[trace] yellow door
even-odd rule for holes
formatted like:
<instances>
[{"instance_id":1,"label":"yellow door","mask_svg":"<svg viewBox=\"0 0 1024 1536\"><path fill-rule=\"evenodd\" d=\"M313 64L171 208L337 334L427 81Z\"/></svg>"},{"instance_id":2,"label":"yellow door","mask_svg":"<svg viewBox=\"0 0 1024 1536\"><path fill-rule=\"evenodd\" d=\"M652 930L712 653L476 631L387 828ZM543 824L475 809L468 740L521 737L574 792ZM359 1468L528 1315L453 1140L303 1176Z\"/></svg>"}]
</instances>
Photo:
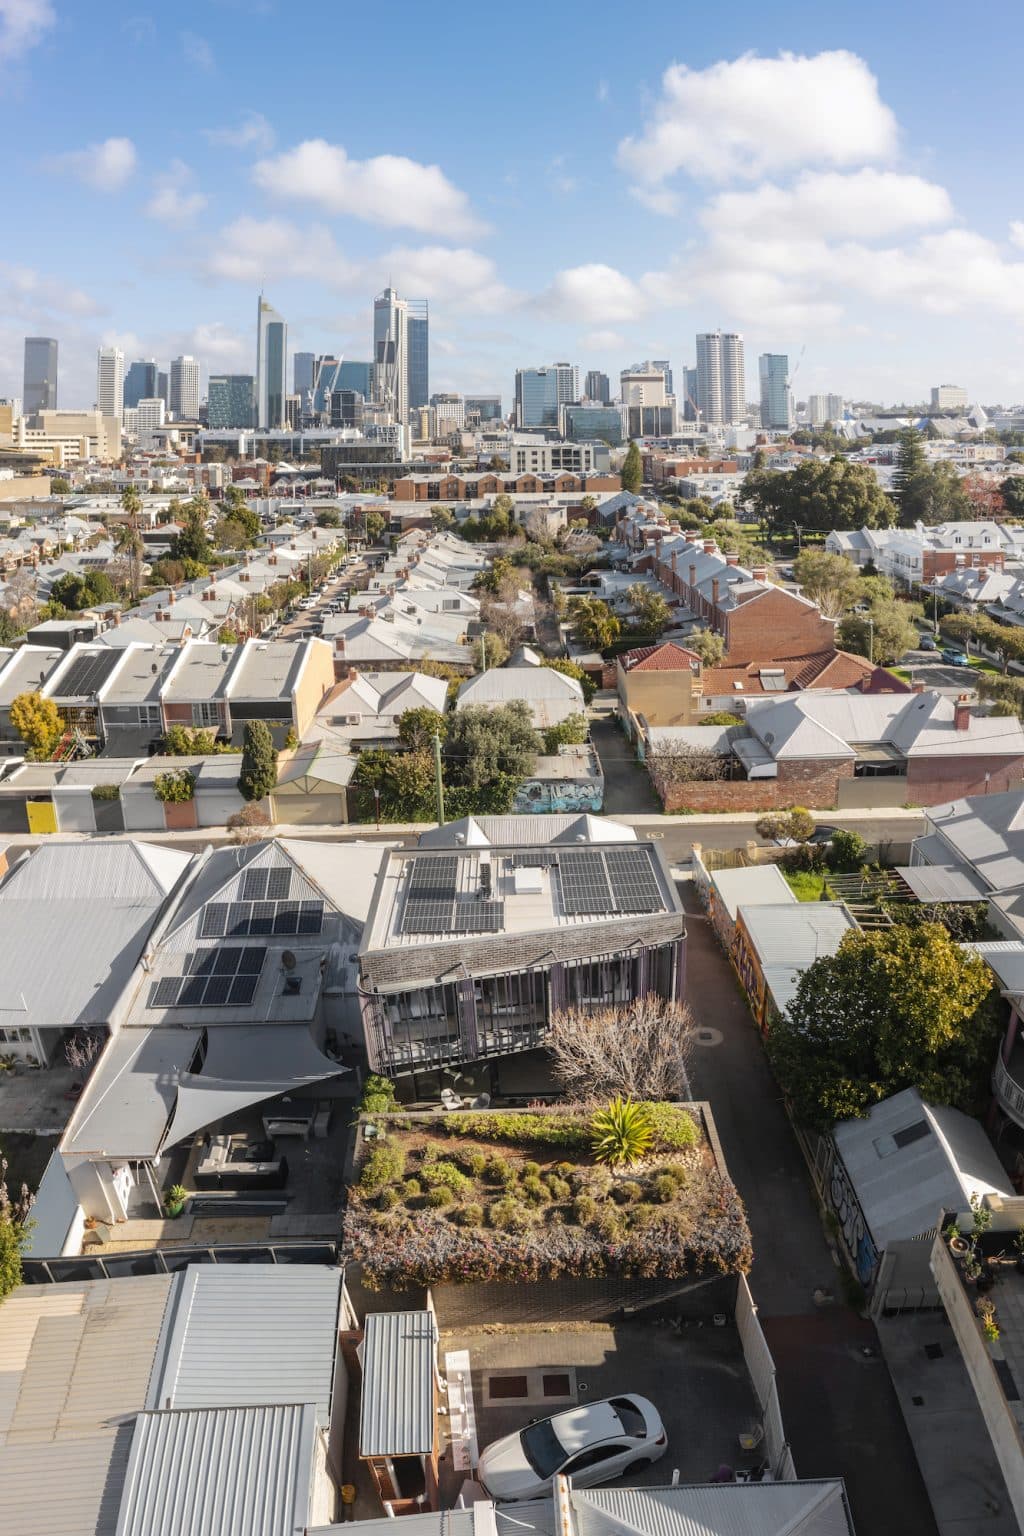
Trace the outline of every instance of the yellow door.
<instances>
[{"instance_id":1,"label":"yellow door","mask_svg":"<svg viewBox=\"0 0 1024 1536\"><path fill-rule=\"evenodd\" d=\"M54 833L58 830L57 825L56 810L53 802L47 801L29 801L26 806L28 818L29 832L34 833Z\"/></svg>"}]
</instances>

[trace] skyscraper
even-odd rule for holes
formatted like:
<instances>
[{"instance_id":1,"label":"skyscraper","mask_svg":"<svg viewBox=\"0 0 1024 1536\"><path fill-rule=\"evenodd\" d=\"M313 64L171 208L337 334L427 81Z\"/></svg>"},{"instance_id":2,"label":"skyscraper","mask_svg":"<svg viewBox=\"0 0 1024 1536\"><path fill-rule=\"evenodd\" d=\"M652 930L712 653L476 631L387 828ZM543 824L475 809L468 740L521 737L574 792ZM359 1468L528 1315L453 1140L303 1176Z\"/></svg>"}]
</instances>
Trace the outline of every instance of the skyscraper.
<instances>
[{"instance_id":1,"label":"skyscraper","mask_svg":"<svg viewBox=\"0 0 1024 1536\"><path fill-rule=\"evenodd\" d=\"M517 370L515 378L515 404L516 424L520 427L558 427L560 406L577 403L579 399L579 366L566 363L557 363L548 367L521 369Z\"/></svg>"},{"instance_id":2,"label":"skyscraper","mask_svg":"<svg viewBox=\"0 0 1024 1536\"><path fill-rule=\"evenodd\" d=\"M759 358L759 368L761 427L767 430L788 431L794 424L792 397L789 384L789 371L788 356L781 354L762 354Z\"/></svg>"},{"instance_id":3,"label":"skyscraper","mask_svg":"<svg viewBox=\"0 0 1024 1536\"><path fill-rule=\"evenodd\" d=\"M595 369L587 372L585 382L584 395L590 401L607 405L610 401L610 381L608 375Z\"/></svg>"},{"instance_id":4,"label":"skyscraper","mask_svg":"<svg viewBox=\"0 0 1024 1536\"><path fill-rule=\"evenodd\" d=\"M260 294L258 305L256 392L257 427L264 430L280 429L286 425L286 397L287 323Z\"/></svg>"},{"instance_id":5,"label":"skyscraper","mask_svg":"<svg viewBox=\"0 0 1024 1536\"><path fill-rule=\"evenodd\" d=\"M124 401L124 353L116 347L100 347L97 356L96 407L102 415L122 420Z\"/></svg>"},{"instance_id":6,"label":"skyscraper","mask_svg":"<svg viewBox=\"0 0 1024 1536\"><path fill-rule=\"evenodd\" d=\"M683 419L690 422L695 421L697 415L698 387L697 369L684 366L682 370L682 394L683 398L682 411Z\"/></svg>"},{"instance_id":7,"label":"skyscraper","mask_svg":"<svg viewBox=\"0 0 1024 1536\"><path fill-rule=\"evenodd\" d=\"M140 399L137 405L137 434L139 447L145 449L152 448L154 444L154 432L164 425L166 412L165 403L161 397Z\"/></svg>"},{"instance_id":8,"label":"skyscraper","mask_svg":"<svg viewBox=\"0 0 1024 1536\"><path fill-rule=\"evenodd\" d=\"M696 336L696 357L699 413L702 421L709 425L729 424L740 420L746 414L744 352L742 334L717 331Z\"/></svg>"},{"instance_id":9,"label":"skyscraper","mask_svg":"<svg viewBox=\"0 0 1024 1536\"><path fill-rule=\"evenodd\" d=\"M820 426L830 422L842 420L844 413L843 396L836 394L817 393L808 395L807 412L811 425Z\"/></svg>"},{"instance_id":10,"label":"skyscraper","mask_svg":"<svg viewBox=\"0 0 1024 1536\"><path fill-rule=\"evenodd\" d=\"M190 355L183 355L172 360L170 367L169 390L169 409L171 417L176 420L193 421L198 420L200 397L200 363Z\"/></svg>"},{"instance_id":11,"label":"skyscraper","mask_svg":"<svg viewBox=\"0 0 1024 1536\"><path fill-rule=\"evenodd\" d=\"M129 365L124 382L124 404L126 408L137 408L141 399L155 399L158 394L158 372L155 360L136 360Z\"/></svg>"},{"instance_id":12,"label":"skyscraper","mask_svg":"<svg viewBox=\"0 0 1024 1536\"><path fill-rule=\"evenodd\" d=\"M673 376L671 365L669 360L653 360L650 366L654 369L661 370L665 378L665 388L668 395L674 395Z\"/></svg>"},{"instance_id":13,"label":"skyscraper","mask_svg":"<svg viewBox=\"0 0 1024 1536\"><path fill-rule=\"evenodd\" d=\"M340 364L335 388L353 391L363 396L364 400L371 400L373 392L373 374L374 366L371 361L345 360Z\"/></svg>"},{"instance_id":14,"label":"skyscraper","mask_svg":"<svg viewBox=\"0 0 1024 1536\"><path fill-rule=\"evenodd\" d=\"M27 337L24 343L23 397L22 408L25 415L34 415L37 411L57 408L58 357L58 343L56 339L41 337Z\"/></svg>"},{"instance_id":15,"label":"skyscraper","mask_svg":"<svg viewBox=\"0 0 1024 1536\"><path fill-rule=\"evenodd\" d=\"M312 392L316 359L315 353L309 352L296 352L293 358L293 392L302 397Z\"/></svg>"},{"instance_id":16,"label":"skyscraper","mask_svg":"<svg viewBox=\"0 0 1024 1536\"><path fill-rule=\"evenodd\" d=\"M169 374L165 371L158 371L157 378L157 382L156 395L163 400L165 407L169 406Z\"/></svg>"},{"instance_id":17,"label":"skyscraper","mask_svg":"<svg viewBox=\"0 0 1024 1536\"><path fill-rule=\"evenodd\" d=\"M405 423L412 408L427 405L429 398L429 324L427 300L403 300L390 286L374 299L373 329L374 396L396 422Z\"/></svg>"},{"instance_id":18,"label":"skyscraper","mask_svg":"<svg viewBox=\"0 0 1024 1536\"><path fill-rule=\"evenodd\" d=\"M252 375L211 375L209 380L207 412L209 428L214 430L247 429L253 426L254 379Z\"/></svg>"},{"instance_id":19,"label":"skyscraper","mask_svg":"<svg viewBox=\"0 0 1024 1536\"><path fill-rule=\"evenodd\" d=\"M410 410L427 405L429 397L429 323L428 300L409 300L408 305L407 333L408 337L408 393Z\"/></svg>"}]
</instances>

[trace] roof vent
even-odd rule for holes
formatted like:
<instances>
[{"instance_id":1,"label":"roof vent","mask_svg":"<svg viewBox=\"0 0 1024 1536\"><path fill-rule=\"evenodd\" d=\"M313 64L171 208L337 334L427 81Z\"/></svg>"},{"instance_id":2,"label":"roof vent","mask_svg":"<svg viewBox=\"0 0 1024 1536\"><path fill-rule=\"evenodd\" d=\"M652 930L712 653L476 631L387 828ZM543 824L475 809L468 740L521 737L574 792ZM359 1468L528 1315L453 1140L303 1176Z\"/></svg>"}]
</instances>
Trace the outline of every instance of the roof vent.
<instances>
[{"instance_id":1,"label":"roof vent","mask_svg":"<svg viewBox=\"0 0 1024 1536\"><path fill-rule=\"evenodd\" d=\"M288 972L294 971L297 963L296 957L292 951L288 950L284 950L281 955L281 963L282 969Z\"/></svg>"},{"instance_id":2,"label":"roof vent","mask_svg":"<svg viewBox=\"0 0 1024 1536\"><path fill-rule=\"evenodd\" d=\"M768 746L773 745L775 740L775 733L769 731L764 734L763 739L764 743Z\"/></svg>"}]
</instances>

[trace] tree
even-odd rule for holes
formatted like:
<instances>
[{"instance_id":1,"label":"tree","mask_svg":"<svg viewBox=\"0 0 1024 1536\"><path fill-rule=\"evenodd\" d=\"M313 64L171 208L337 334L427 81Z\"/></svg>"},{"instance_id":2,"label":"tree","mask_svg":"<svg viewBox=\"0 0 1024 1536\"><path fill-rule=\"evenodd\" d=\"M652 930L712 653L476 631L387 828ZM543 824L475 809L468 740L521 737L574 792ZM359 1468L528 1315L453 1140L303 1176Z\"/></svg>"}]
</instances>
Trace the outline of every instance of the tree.
<instances>
[{"instance_id":1,"label":"tree","mask_svg":"<svg viewBox=\"0 0 1024 1536\"><path fill-rule=\"evenodd\" d=\"M431 509L430 517L432 529L436 532L442 532L452 528L455 522L455 516L451 509L445 506L437 506Z\"/></svg>"},{"instance_id":2,"label":"tree","mask_svg":"<svg viewBox=\"0 0 1024 1536\"><path fill-rule=\"evenodd\" d=\"M50 590L50 601L69 611L74 612L98 605L114 602L116 598L116 591L109 577L101 571L91 571L85 574L70 571L55 581Z\"/></svg>"},{"instance_id":3,"label":"tree","mask_svg":"<svg viewBox=\"0 0 1024 1536\"><path fill-rule=\"evenodd\" d=\"M442 748L446 774L453 786L460 786L477 791L491 781L502 779L515 781L518 786L533 770L539 743L528 706L524 701L518 700L494 709L483 706L470 706L449 717L447 737Z\"/></svg>"},{"instance_id":4,"label":"tree","mask_svg":"<svg viewBox=\"0 0 1024 1536\"><path fill-rule=\"evenodd\" d=\"M510 653L509 647L502 635L493 630L487 630L480 639L482 670L489 670L501 666L508 660Z\"/></svg>"},{"instance_id":5,"label":"tree","mask_svg":"<svg viewBox=\"0 0 1024 1536\"><path fill-rule=\"evenodd\" d=\"M363 820L375 819L379 808L380 820L387 822L412 822L433 820L436 812L435 765L432 751L424 749L396 753L381 749L372 749L360 753L352 780L357 796L359 814ZM375 789L379 794L379 802L374 793Z\"/></svg>"},{"instance_id":6,"label":"tree","mask_svg":"<svg viewBox=\"0 0 1024 1536\"><path fill-rule=\"evenodd\" d=\"M49 489L51 495L65 495L70 494L72 488L70 483L65 477L51 477Z\"/></svg>"},{"instance_id":7,"label":"tree","mask_svg":"<svg viewBox=\"0 0 1024 1536\"><path fill-rule=\"evenodd\" d=\"M642 582L630 584L626 594L636 617L637 627L644 633L658 638L671 621L671 611L667 602L663 595Z\"/></svg>"},{"instance_id":8,"label":"tree","mask_svg":"<svg viewBox=\"0 0 1024 1536\"><path fill-rule=\"evenodd\" d=\"M999 486L976 471L962 478L960 486L969 504L972 516L977 519L999 520L1005 512L1005 501Z\"/></svg>"},{"instance_id":9,"label":"tree","mask_svg":"<svg viewBox=\"0 0 1024 1536\"><path fill-rule=\"evenodd\" d=\"M233 813L227 818L226 827L231 834L231 841L238 844L246 844L262 839L271 824L269 816L256 803L248 803L240 811Z\"/></svg>"},{"instance_id":10,"label":"tree","mask_svg":"<svg viewBox=\"0 0 1024 1536\"><path fill-rule=\"evenodd\" d=\"M911 622L907 605L895 602L874 604L867 615L855 611L846 615L839 626L836 638L840 647L855 654L870 658L877 665L888 666L893 664L918 642L917 627Z\"/></svg>"},{"instance_id":11,"label":"tree","mask_svg":"<svg viewBox=\"0 0 1024 1536\"><path fill-rule=\"evenodd\" d=\"M900 525L909 526L919 521L928 525L970 517L970 503L953 465L946 461L928 462L925 458L919 434L911 427L900 432L896 466L893 477L893 496L898 508Z\"/></svg>"},{"instance_id":12,"label":"tree","mask_svg":"<svg viewBox=\"0 0 1024 1536\"><path fill-rule=\"evenodd\" d=\"M139 594L141 565L144 548L139 531L138 519L142 508L142 500L136 487L128 485L120 497L120 505L127 515L127 521L116 528L114 536L115 549L128 561L129 586L133 603L138 601Z\"/></svg>"},{"instance_id":13,"label":"tree","mask_svg":"<svg viewBox=\"0 0 1024 1536\"><path fill-rule=\"evenodd\" d=\"M1012 475L1003 480L1000 486L1006 512L1016 517L1024 517L1024 475Z\"/></svg>"},{"instance_id":14,"label":"tree","mask_svg":"<svg viewBox=\"0 0 1024 1536\"><path fill-rule=\"evenodd\" d=\"M237 551L245 548L248 542L246 532L241 522L228 515L223 515L216 520L212 533L212 542L217 550Z\"/></svg>"},{"instance_id":15,"label":"tree","mask_svg":"<svg viewBox=\"0 0 1024 1536\"><path fill-rule=\"evenodd\" d=\"M544 753L551 755L556 754L560 745L578 745L586 742L589 732L588 722L585 715L575 711L557 724L544 730L542 734Z\"/></svg>"},{"instance_id":16,"label":"tree","mask_svg":"<svg viewBox=\"0 0 1024 1536\"><path fill-rule=\"evenodd\" d=\"M816 823L810 811L801 807L794 807L787 811L771 813L760 818L755 824L755 829L760 837L767 842L792 842L800 844L806 844L814 834Z\"/></svg>"},{"instance_id":17,"label":"tree","mask_svg":"<svg viewBox=\"0 0 1024 1536\"><path fill-rule=\"evenodd\" d=\"M64 730L64 722L53 700L36 692L23 692L12 700L9 711L9 717L12 726L30 750L32 756L38 760L46 760L51 756Z\"/></svg>"},{"instance_id":18,"label":"tree","mask_svg":"<svg viewBox=\"0 0 1024 1536\"><path fill-rule=\"evenodd\" d=\"M23 1182L18 1198L11 1200L6 1178L9 1162L0 1155L0 1301L13 1292L22 1281L22 1256L26 1240L31 1229L30 1213L36 1199Z\"/></svg>"},{"instance_id":19,"label":"tree","mask_svg":"<svg viewBox=\"0 0 1024 1536\"><path fill-rule=\"evenodd\" d=\"M702 727L729 727L744 724L742 717L729 711L722 710L709 712L708 714L700 715L694 723Z\"/></svg>"},{"instance_id":20,"label":"tree","mask_svg":"<svg viewBox=\"0 0 1024 1536\"><path fill-rule=\"evenodd\" d=\"M208 565L212 550L207 533L207 525L210 515L210 505L205 496L197 496L178 509L178 519L181 525L171 544L171 557L182 561L193 560L203 565Z\"/></svg>"},{"instance_id":21,"label":"tree","mask_svg":"<svg viewBox=\"0 0 1024 1536\"><path fill-rule=\"evenodd\" d=\"M551 1059L553 1076L570 1100L585 1102L619 1096L654 1102L689 1098L690 1088L687 1066L695 1028L690 1010L683 1004L647 994L616 1007L555 1011L544 1044Z\"/></svg>"},{"instance_id":22,"label":"tree","mask_svg":"<svg viewBox=\"0 0 1024 1536\"><path fill-rule=\"evenodd\" d=\"M643 481L643 463L637 443L631 440L627 449L620 473L621 483L624 490L633 494L639 494Z\"/></svg>"},{"instance_id":23,"label":"tree","mask_svg":"<svg viewBox=\"0 0 1024 1536\"><path fill-rule=\"evenodd\" d=\"M612 612L608 604L600 599L592 597L579 597L571 600L569 612L578 637L582 642L601 651L614 642L621 630L620 621Z\"/></svg>"},{"instance_id":24,"label":"tree","mask_svg":"<svg viewBox=\"0 0 1024 1536\"><path fill-rule=\"evenodd\" d=\"M5 622L3 643L9 643L26 631L36 620L38 609L36 595L37 581L32 569L22 567L13 572L0 594L0 614Z\"/></svg>"},{"instance_id":25,"label":"tree","mask_svg":"<svg viewBox=\"0 0 1024 1536\"><path fill-rule=\"evenodd\" d=\"M364 523L367 538L371 543L379 539L387 526L386 518L378 512L371 510L365 514Z\"/></svg>"},{"instance_id":26,"label":"tree","mask_svg":"<svg viewBox=\"0 0 1024 1536\"><path fill-rule=\"evenodd\" d=\"M751 470L745 478L740 499L773 530L788 526L817 531L846 530L862 527L888 527L894 520L893 504L881 489L872 468L837 455L826 461L811 457L791 471Z\"/></svg>"},{"instance_id":27,"label":"tree","mask_svg":"<svg viewBox=\"0 0 1024 1536\"><path fill-rule=\"evenodd\" d=\"M687 648L695 652L700 658L703 665L709 667L715 666L723 659L725 652L725 644L724 637L709 628L703 628L690 634L686 641Z\"/></svg>"},{"instance_id":28,"label":"tree","mask_svg":"<svg viewBox=\"0 0 1024 1536\"><path fill-rule=\"evenodd\" d=\"M861 595L860 581L856 567L844 557L831 554L823 550L807 550L802 552L793 565L794 579L800 584L803 594L817 604L823 616L832 619L838 619L856 603Z\"/></svg>"},{"instance_id":29,"label":"tree","mask_svg":"<svg viewBox=\"0 0 1024 1536\"><path fill-rule=\"evenodd\" d=\"M786 1016L774 1023L768 1038L769 1059L799 1122L824 1131L839 1119L864 1116L876 1102L913 1085L927 1101L974 1110L978 1092L986 1082L1000 1025L994 1011L979 1012L992 989L992 975L982 957L961 949L941 924L930 922L847 934L835 955L820 958L804 972Z\"/></svg>"},{"instance_id":30,"label":"tree","mask_svg":"<svg viewBox=\"0 0 1024 1536\"><path fill-rule=\"evenodd\" d=\"M341 525L341 517L339 511L335 508L328 508L324 509L317 514L316 521L317 526L323 528L339 528Z\"/></svg>"},{"instance_id":31,"label":"tree","mask_svg":"<svg viewBox=\"0 0 1024 1536\"><path fill-rule=\"evenodd\" d=\"M261 720L254 720L247 723L244 732L241 770L238 782L239 791L247 801L257 801L263 799L275 788L277 780L277 753L267 724Z\"/></svg>"},{"instance_id":32,"label":"tree","mask_svg":"<svg viewBox=\"0 0 1024 1536\"><path fill-rule=\"evenodd\" d=\"M729 776L729 758L711 749L677 743L662 745L647 754L647 767L652 784L662 801L666 802L673 791L686 784L723 780Z\"/></svg>"},{"instance_id":33,"label":"tree","mask_svg":"<svg viewBox=\"0 0 1024 1536\"><path fill-rule=\"evenodd\" d=\"M589 704L597 690L597 685L578 663L565 658L543 658L541 665L557 671L578 681L583 691L584 702Z\"/></svg>"},{"instance_id":34,"label":"tree","mask_svg":"<svg viewBox=\"0 0 1024 1536\"><path fill-rule=\"evenodd\" d=\"M398 722L398 734L401 745L408 750L421 751L430 748L436 734L443 740L446 736L448 721L444 715L426 706L419 706L404 711Z\"/></svg>"}]
</instances>

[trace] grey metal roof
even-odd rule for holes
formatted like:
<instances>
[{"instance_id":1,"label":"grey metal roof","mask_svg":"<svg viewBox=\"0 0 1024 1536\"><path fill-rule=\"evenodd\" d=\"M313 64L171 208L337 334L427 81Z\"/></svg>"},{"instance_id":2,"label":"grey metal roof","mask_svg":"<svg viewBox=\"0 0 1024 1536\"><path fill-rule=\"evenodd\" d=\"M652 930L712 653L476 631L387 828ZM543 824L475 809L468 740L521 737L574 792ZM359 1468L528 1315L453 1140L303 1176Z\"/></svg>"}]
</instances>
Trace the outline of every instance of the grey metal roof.
<instances>
[{"instance_id":1,"label":"grey metal roof","mask_svg":"<svg viewBox=\"0 0 1024 1536\"><path fill-rule=\"evenodd\" d=\"M437 1333L433 1314L427 1310L396 1313L371 1313L366 1318L362 1360L363 1378L359 1440L359 1457L429 1454L434 1444L434 1381Z\"/></svg>"},{"instance_id":2,"label":"grey metal roof","mask_svg":"<svg viewBox=\"0 0 1024 1536\"><path fill-rule=\"evenodd\" d=\"M140 1413L136 1420L115 1536L301 1536L308 1523L313 1485L316 1418L312 1404L294 1404Z\"/></svg>"},{"instance_id":3,"label":"grey metal roof","mask_svg":"<svg viewBox=\"0 0 1024 1536\"><path fill-rule=\"evenodd\" d=\"M572 1491L576 1536L620 1536L625 1529L635 1536L791 1536L799 1530L800 1536L854 1536L841 1479L825 1481L800 1481L771 1483L698 1485L658 1488L607 1488Z\"/></svg>"},{"instance_id":4,"label":"grey metal roof","mask_svg":"<svg viewBox=\"0 0 1024 1536\"><path fill-rule=\"evenodd\" d=\"M716 871L712 875L712 884L731 919L735 921L740 906L795 904L797 899L776 865L772 864Z\"/></svg>"},{"instance_id":5,"label":"grey metal roof","mask_svg":"<svg viewBox=\"0 0 1024 1536\"><path fill-rule=\"evenodd\" d=\"M310 1402L322 1427L327 1425L330 1413L342 1275L340 1269L317 1265L189 1266L176 1297L162 1355L154 1372L148 1407L189 1409Z\"/></svg>"},{"instance_id":6,"label":"grey metal roof","mask_svg":"<svg viewBox=\"0 0 1024 1536\"><path fill-rule=\"evenodd\" d=\"M1024 883L1024 791L963 799L943 807L934 807L928 811L928 821L932 829L932 835L915 843L915 849L930 862L950 862L951 854L969 864L990 890L1004 890ZM937 834L945 854L940 859L932 851L932 839Z\"/></svg>"},{"instance_id":7,"label":"grey metal roof","mask_svg":"<svg viewBox=\"0 0 1024 1536\"><path fill-rule=\"evenodd\" d=\"M738 913L763 965L806 967L822 956L834 954L847 933L856 930L856 922L841 902L816 902L791 905L747 906L740 902Z\"/></svg>"},{"instance_id":8,"label":"grey metal roof","mask_svg":"<svg viewBox=\"0 0 1024 1536\"><path fill-rule=\"evenodd\" d=\"M899 867L894 870L906 883L921 902L973 902L986 899L987 891L981 880L963 867L950 864L937 865L920 865Z\"/></svg>"}]
</instances>

